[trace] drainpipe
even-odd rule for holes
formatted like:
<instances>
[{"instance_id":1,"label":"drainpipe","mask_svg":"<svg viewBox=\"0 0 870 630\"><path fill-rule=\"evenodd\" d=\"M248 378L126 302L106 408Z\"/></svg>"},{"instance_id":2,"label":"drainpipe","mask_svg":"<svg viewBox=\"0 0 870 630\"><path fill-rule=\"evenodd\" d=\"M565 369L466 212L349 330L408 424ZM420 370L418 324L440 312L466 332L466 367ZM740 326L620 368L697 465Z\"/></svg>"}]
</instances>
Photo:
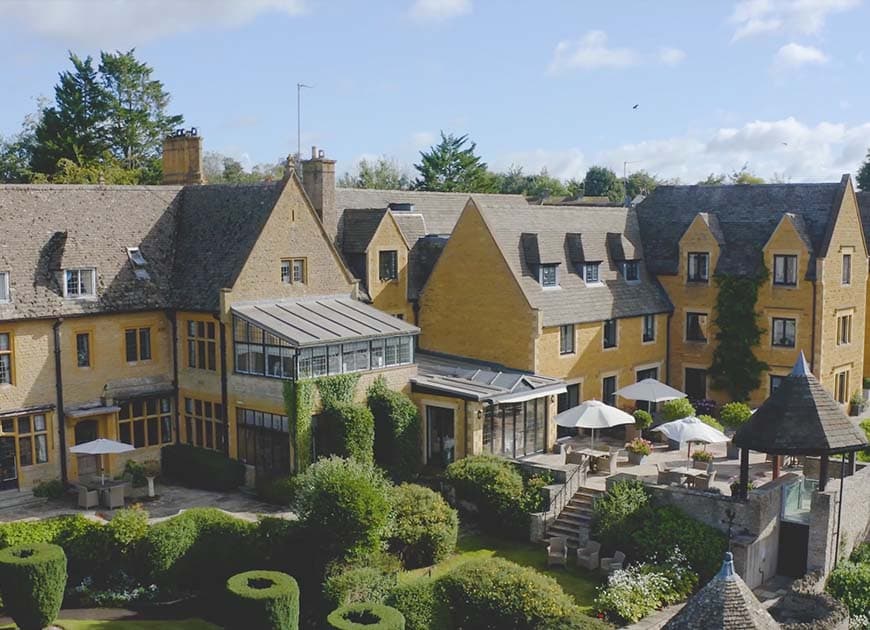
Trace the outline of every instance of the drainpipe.
<instances>
[{"instance_id":1,"label":"drainpipe","mask_svg":"<svg viewBox=\"0 0 870 630\"><path fill-rule=\"evenodd\" d=\"M298 462L299 462L298 449L299 445L298 440L298 394L297 390L298 386L298 362L299 350L294 348L293 363L293 371L291 377L292 386L291 391L292 421L291 425L292 435L293 458L292 469L297 475L300 472Z\"/></svg>"},{"instance_id":2,"label":"drainpipe","mask_svg":"<svg viewBox=\"0 0 870 630\"><path fill-rule=\"evenodd\" d=\"M220 380L221 384L221 396L223 421L225 437L224 452L229 457L229 424L228 419L229 415L228 408L227 350L226 341L226 327L217 314L213 316L217 319L220 333L219 337L220 349L220 364L221 376Z\"/></svg>"},{"instance_id":3,"label":"drainpipe","mask_svg":"<svg viewBox=\"0 0 870 630\"><path fill-rule=\"evenodd\" d=\"M61 472L61 481L65 486L68 482L65 425L65 420L63 392L62 358L60 328L63 322L63 318L58 318L53 325L53 333L55 368L56 392L56 420L58 427L59 444Z\"/></svg>"},{"instance_id":4,"label":"drainpipe","mask_svg":"<svg viewBox=\"0 0 870 630\"><path fill-rule=\"evenodd\" d=\"M180 443L181 439L180 431L179 382L178 347L178 330L177 313L173 310L167 310L166 315L169 320L171 326L172 346L173 378L174 404L175 413L174 414L176 443Z\"/></svg>"},{"instance_id":5,"label":"drainpipe","mask_svg":"<svg viewBox=\"0 0 870 630\"><path fill-rule=\"evenodd\" d=\"M812 282L813 289L812 312L811 342L810 371L816 375L814 362L815 358L816 323L817 317L817 302L816 298L817 288L817 280ZM820 379L821 379L821 375L817 375Z\"/></svg>"},{"instance_id":6,"label":"drainpipe","mask_svg":"<svg viewBox=\"0 0 870 630\"><path fill-rule=\"evenodd\" d=\"M665 382L669 384L671 383L670 378L671 347L670 338L670 327L673 313L669 311L666 321L666 348L665 371Z\"/></svg>"}]
</instances>

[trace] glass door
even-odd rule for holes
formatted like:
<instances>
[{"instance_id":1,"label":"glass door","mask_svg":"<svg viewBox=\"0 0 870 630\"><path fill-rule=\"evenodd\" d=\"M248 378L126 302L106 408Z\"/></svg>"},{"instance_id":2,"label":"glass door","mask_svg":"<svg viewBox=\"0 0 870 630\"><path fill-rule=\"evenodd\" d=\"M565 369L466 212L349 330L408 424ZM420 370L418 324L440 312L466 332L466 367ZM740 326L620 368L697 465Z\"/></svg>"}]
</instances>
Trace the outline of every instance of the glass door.
<instances>
[{"instance_id":1,"label":"glass door","mask_svg":"<svg viewBox=\"0 0 870 630\"><path fill-rule=\"evenodd\" d=\"M13 489L18 489L18 480L16 460L15 442L15 438L11 437L4 437L0 439L0 490Z\"/></svg>"},{"instance_id":2,"label":"glass door","mask_svg":"<svg viewBox=\"0 0 870 630\"><path fill-rule=\"evenodd\" d=\"M426 414L428 430L428 459L430 463L445 467L453 461L455 456L454 421L454 410L450 408L431 406L426 406Z\"/></svg>"}]
</instances>

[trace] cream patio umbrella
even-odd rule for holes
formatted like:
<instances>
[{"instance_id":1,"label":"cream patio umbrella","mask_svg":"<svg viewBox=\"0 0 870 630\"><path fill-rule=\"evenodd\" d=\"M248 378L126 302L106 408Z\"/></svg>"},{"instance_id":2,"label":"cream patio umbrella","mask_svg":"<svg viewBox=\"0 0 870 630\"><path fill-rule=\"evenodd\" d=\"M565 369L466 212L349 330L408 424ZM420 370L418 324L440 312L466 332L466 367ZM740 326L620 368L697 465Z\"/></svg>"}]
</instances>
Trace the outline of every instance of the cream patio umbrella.
<instances>
[{"instance_id":1,"label":"cream patio umbrella","mask_svg":"<svg viewBox=\"0 0 870 630\"><path fill-rule=\"evenodd\" d=\"M587 428L592 430L590 447L594 447L594 432L598 429L610 428L615 426L634 423L634 417L616 408L596 400L589 400L575 407L566 410L556 416L555 421L557 425L572 428Z\"/></svg>"},{"instance_id":2,"label":"cream patio umbrella","mask_svg":"<svg viewBox=\"0 0 870 630\"><path fill-rule=\"evenodd\" d=\"M651 378L647 378L619 389L614 392L614 394L630 400L637 400L653 402L662 402L676 399L685 398L686 394L655 379Z\"/></svg>"},{"instance_id":3,"label":"cream patio umbrella","mask_svg":"<svg viewBox=\"0 0 870 630\"><path fill-rule=\"evenodd\" d=\"M724 443L730 441L730 438L716 428L706 424L697 417L691 416L659 425L651 430L662 432L667 438L680 443L688 443L687 457L690 459L691 442L714 443ZM687 467L690 462L687 460Z\"/></svg>"},{"instance_id":4,"label":"cream patio umbrella","mask_svg":"<svg viewBox=\"0 0 870 630\"><path fill-rule=\"evenodd\" d=\"M104 438L97 439L74 446L68 450L72 453L80 455L91 455L99 457L108 454L118 454L128 452L135 449L132 445ZM100 458L101 484L105 484L105 476L102 464L102 458Z\"/></svg>"}]
</instances>

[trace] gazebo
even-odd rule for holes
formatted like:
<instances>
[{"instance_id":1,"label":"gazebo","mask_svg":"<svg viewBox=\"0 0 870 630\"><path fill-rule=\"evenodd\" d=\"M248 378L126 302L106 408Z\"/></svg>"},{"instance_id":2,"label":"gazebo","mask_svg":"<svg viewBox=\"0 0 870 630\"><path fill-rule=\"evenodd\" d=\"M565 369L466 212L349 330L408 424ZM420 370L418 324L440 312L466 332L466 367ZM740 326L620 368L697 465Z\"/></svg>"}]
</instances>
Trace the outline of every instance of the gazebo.
<instances>
[{"instance_id":1,"label":"gazebo","mask_svg":"<svg viewBox=\"0 0 870 630\"><path fill-rule=\"evenodd\" d=\"M665 625L663 630L753 630L773 630L781 627L766 610L734 569L732 553L727 552L720 572L715 576L685 604L683 608Z\"/></svg>"},{"instance_id":2,"label":"gazebo","mask_svg":"<svg viewBox=\"0 0 870 630\"><path fill-rule=\"evenodd\" d=\"M845 454L849 454L850 466L854 465L855 452L867 448L868 444L864 432L848 418L841 406L823 387L810 370L802 351L791 373L776 390L737 431L732 441L740 450L740 497L746 499L749 477L749 449L774 455L820 456L819 491L825 490L829 477L828 456L839 454L843 456L841 477L845 475Z\"/></svg>"}]
</instances>

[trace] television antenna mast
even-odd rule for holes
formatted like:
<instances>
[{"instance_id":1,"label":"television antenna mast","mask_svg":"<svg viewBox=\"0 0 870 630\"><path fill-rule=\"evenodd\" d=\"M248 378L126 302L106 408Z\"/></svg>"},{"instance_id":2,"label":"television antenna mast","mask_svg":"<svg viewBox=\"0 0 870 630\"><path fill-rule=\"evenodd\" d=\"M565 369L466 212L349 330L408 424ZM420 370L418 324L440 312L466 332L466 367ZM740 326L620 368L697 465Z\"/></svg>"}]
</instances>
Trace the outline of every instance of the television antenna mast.
<instances>
[{"instance_id":1,"label":"television antenna mast","mask_svg":"<svg viewBox=\"0 0 870 630\"><path fill-rule=\"evenodd\" d=\"M301 94L303 89L310 89L314 87L313 85L309 85L302 83L297 83L297 161L301 160Z\"/></svg>"}]
</instances>

